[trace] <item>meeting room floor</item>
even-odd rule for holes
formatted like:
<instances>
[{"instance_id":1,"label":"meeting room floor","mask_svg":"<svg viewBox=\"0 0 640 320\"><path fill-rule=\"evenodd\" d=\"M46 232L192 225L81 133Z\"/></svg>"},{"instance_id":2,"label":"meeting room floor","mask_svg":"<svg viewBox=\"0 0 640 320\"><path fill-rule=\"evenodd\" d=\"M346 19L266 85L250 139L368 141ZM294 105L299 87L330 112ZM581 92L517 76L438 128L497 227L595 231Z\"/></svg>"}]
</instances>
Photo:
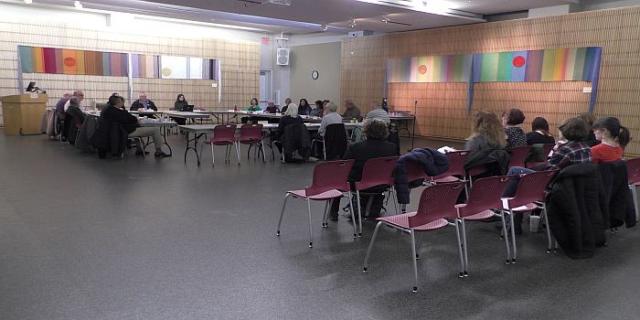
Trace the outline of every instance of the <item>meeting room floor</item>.
<instances>
[{"instance_id":1,"label":"meeting room floor","mask_svg":"<svg viewBox=\"0 0 640 320\"><path fill-rule=\"evenodd\" d=\"M290 199L279 239L274 234L285 191L303 187L310 181L313 164L282 164L278 161L262 162L247 161L244 151L241 165L219 163L212 169L207 148L200 168L192 157L186 166L182 159L184 143L179 136L171 136L175 156L161 160L131 156L123 160L100 160L94 155L83 154L67 144L48 140L45 136L7 137L0 132L0 320L110 319L426 319L636 319L640 313L640 231L625 228L610 236L608 247L600 248L593 259L572 260L560 253L547 255L545 233L525 233L518 238L519 259L516 265L504 265L504 245L492 223L469 224L470 277L457 279L459 263L454 230L450 228L419 236L419 262L420 292L411 294L413 277L408 236L382 228L367 273L362 273L362 264L374 225L366 222L363 238L353 241L351 224L344 217L321 230L322 205L313 203L314 248L309 250L306 203ZM415 207L419 191L413 191L412 202ZM222 148L218 148L217 159L222 159ZM419 140L419 145L433 144Z\"/></svg>"}]
</instances>

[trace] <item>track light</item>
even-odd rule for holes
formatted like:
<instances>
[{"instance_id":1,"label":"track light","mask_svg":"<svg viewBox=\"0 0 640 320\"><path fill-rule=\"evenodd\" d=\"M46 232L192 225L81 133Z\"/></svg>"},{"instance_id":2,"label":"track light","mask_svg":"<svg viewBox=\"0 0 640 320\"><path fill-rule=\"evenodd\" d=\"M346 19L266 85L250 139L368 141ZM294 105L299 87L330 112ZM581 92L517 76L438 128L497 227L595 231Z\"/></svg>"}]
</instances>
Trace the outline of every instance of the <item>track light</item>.
<instances>
[{"instance_id":1,"label":"track light","mask_svg":"<svg viewBox=\"0 0 640 320\"><path fill-rule=\"evenodd\" d=\"M74 0L74 7L77 9L82 9L83 7L82 3L81 2L76 0L75 2Z\"/></svg>"},{"instance_id":2,"label":"track light","mask_svg":"<svg viewBox=\"0 0 640 320\"><path fill-rule=\"evenodd\" d=\"M27 4L32 4L32 0L24 0L24 3Z\"/></svg>"}]
</instances>

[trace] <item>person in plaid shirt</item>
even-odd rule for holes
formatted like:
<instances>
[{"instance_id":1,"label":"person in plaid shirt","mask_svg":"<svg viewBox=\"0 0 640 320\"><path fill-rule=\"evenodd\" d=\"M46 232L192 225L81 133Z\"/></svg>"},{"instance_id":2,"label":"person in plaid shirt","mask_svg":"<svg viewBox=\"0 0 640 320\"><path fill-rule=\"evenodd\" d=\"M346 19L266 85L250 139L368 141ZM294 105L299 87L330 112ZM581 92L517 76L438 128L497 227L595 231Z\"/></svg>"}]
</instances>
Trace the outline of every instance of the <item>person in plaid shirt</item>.
<instances>
[{"instance_id":1,"label":"person in plaid shirt","mask_svg":"<svg viewBox=\"0 0 640 320\"><path fill-rule=\"evenodd\" d=\"M590 128L586 122L580 118L571 118L559 127L561 137L560 141L566 140L565 144L560 142L549 160L549 165L554 169L561 169L569 165L591 162L591 148L584 141L588 137Z\"/></svg>"}]
</instances>

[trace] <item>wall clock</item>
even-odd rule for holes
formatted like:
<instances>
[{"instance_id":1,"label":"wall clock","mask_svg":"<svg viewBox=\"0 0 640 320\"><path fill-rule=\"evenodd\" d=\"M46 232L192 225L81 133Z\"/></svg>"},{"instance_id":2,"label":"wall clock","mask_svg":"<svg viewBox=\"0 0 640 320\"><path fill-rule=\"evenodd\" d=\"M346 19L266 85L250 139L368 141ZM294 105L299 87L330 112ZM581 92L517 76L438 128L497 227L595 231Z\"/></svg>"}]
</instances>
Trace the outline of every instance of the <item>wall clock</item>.
<instances>
[{"instance_id":1,"label":"wall clock","mask_svg":"<svg viewBox=\"0 0 640 320\"><path fill-rule=\"evenodd\" d=\"M319 77L319 72L317 70L313 70L312 73L312 78L313 80L317 80Z\"/></svg>"}]
</instances>

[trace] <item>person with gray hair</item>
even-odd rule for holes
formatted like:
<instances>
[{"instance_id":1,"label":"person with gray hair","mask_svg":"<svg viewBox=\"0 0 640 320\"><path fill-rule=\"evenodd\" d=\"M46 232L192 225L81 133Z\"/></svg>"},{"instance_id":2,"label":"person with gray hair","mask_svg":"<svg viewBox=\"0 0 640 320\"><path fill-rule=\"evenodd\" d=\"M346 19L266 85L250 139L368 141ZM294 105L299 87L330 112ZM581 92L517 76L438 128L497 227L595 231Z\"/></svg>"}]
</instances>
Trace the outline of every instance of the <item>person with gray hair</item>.
<instances>
[{"instance_id":1,"label":"person with gray hair","mask_svg":"<svg viewBox=\"0 0 640 320\"><path fill-rule=\"evenodd\" d=\"M375 102L372 102L371 107L371 111L369 111L366 115L365 120L369 120L373 119L381 121L388 125L390 124L390 118L388 113L380 106Z\"/></svg>"},{"instance_id":2,"label":"person with gray hair","mask_svg":"<svg viewBox=\"0 0 640 320\"><path fill-rule=\"evenodd\" d=\"M326 131L326 127L331 124L343 123L343 118L337 112L338 107L334 103L330 102L325 105L325 114L322 119L318 133L319 137L323 137Z\"/></svg>"},{"instance_id":3,"label":"person with gray hair","mask_svg":"<svg viewBox=\"0 0 640 320\"><path fill-rule=\"evenodd\" d=\"M358 108L352 100L348 99L346 100L345 101L345 105L346 109L342 116L343 118L351 120L351 119L355 119L359 120L362 118L360 109Z\"/></svg>"},{"instance_id":4,"label":"person with gray hair","mask_svg":"<svg viewBox=\"0 0 640 320\"><path fill-rule=\"evenodd\" d=\"M76 90L72 93L74 94L70 97L76 97L78 100L78 105L79 107L81 103L84 99L84 95L83 91L79 90ZM72 99L68 99L64 105L64 111L66 112L70 105L70 100Z\"/></svg>"},{"instance_id":5,"label":"person with gray hair","mask_svg":"<svg viewBox=\"0 0 640 320\"><path fill-rule=\"evenodd\" d=\"M75 139L78 131L80 127L83 123L85 119L85 115L80 108L80 98L76 96L72 96L69 100L69 106L65 113L65 131L67 139L70 144L75 144Z\"/></svg>"},{"instance_id":6,"label":"person with gray hair","mask_svg":"<svg viewBox=\"0 0 640 320\"><path fill-rule=\"evenodd\" d=\"M284 132L284 130L288 125L298 123L303 123L302 118L298 114L298 106L294 103L289 103L285 112L285 114L280 120L278 126L278 134L277 138L279 141L281 136Z\"/></svg>"}]
</instances>

